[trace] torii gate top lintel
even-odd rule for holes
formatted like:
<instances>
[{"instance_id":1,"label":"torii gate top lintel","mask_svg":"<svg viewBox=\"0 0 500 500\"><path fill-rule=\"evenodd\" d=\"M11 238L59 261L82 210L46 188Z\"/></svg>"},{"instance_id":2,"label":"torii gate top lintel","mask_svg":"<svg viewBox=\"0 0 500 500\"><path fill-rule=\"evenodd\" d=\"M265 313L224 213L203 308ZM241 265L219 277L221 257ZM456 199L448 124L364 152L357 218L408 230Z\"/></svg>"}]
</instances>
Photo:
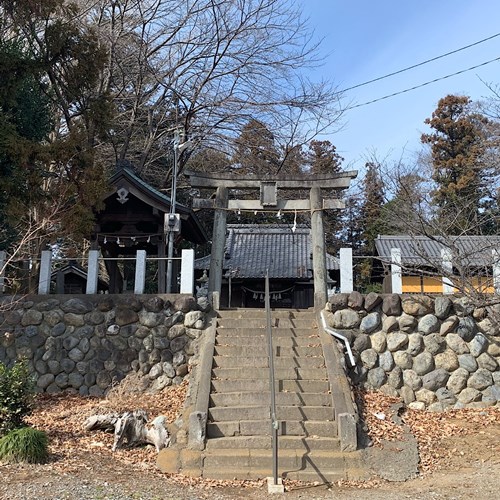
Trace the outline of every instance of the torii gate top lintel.
<instances>
[{"instance_id":1,"label":"torii gate top lintel","mask_svg":"<svg viewBox=\"0 0 500 500\"><path fill-rule=\"evenodd\" d=\"M216 188L221 187L243 189L252 189L259 188L264 183L275 183L277 188L290 189L298 189L311 188L317 186L328 189L344 189L349 187L351 179L356 178L358 171L350 171L327 174L314 174L278 175L273 177L252 175L242 176L232 173L203 173L191 171L185 171L184 175L189 178L189 182L192 187L209 187Z\"/></svg>"}]
</instances>

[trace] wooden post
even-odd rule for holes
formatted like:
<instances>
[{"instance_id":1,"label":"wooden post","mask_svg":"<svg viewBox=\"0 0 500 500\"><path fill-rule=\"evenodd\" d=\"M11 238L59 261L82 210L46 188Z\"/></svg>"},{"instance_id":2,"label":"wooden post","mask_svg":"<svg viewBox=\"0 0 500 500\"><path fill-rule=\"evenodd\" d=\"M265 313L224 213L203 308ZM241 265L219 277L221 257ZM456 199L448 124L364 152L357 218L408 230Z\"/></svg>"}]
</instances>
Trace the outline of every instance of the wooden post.
<instances>
[{"instance_id":1,"label":"wooden post","mask_svg":"<svg viewBox=\"0 0 500 500\"><path fill-rule=\"evenodd\" d=\"M99 252L97 249L89 250L88 260L87 273L86 294L96 294L98 290L98 275L99 263L98 265Z\"/></svg>"},{"instance_id":2,"label":"wooden post","mask_svg":"<svg viewBox=\"0 0 500 500\"><path fill-rule=\"evenodd\" d=\"M311 233L313 260L314 290L314 306L318 309L323 309L327 301L327 283L326 254L324 232L321 191L320 187L313 187L310 191L311 221Z\"/></svg>"},{"instance_id":3,"label":"wooden post","mask_svg":"<svg viewBox=\"0 0 500 500\"><path fill-rule=\"evenodd\" d=\"M208 288L210 297L212 293L217 292L220 297L221 289L223 268L224 256L224 251L226 236L226 224L227 214L226 210L228 205L228 189L222 186L217 188L215 203L215 211L213 229L209 281Z\"/></svg>"},{"instance_id":4,"label":"wooden post","mask_svg":"<svg viewBox=\"0 0 500 500\"><path fill-rule=\"evenodd\" d=\"M401 254L401 248L391 248L391 292L394 294L402 294L402 270L401 263L402 265Z\"/></svg>"},{"instance_id":5,"label":"wooden post","mask_svg":"<svg viewBox=\"0 0 500 500\"><path fill-rule=\"evenodd\" d=\"M146 273L146 250L137 250L136 255L136 266L135 271L134 290L134 294L142 294L144 293Z\"/></svg>"},{"instance_id":6,"label":"wooden post","mask_svg":"<svg viewBox=\"0 0 500 500\"><path fill-rule=\"evenodd\" d=\"M113 294L117 294L123 292L124 281L120 270L118 266L118 262L115 260L106 260L106 266L109 276L109 292ZM113 253L109 255L112 258L117 258L118 254Z\"/></svg>"},{"instance_id":7,"label":"wooden post","mask_svg":"<svg viewBox=\"0 0 500 500\"><path fill-rule=\"evenodd\" d=\"M353 290L353 267L352 248L341 248L339 254L340 252L340 293L351 293Z\"/></svg>"},{"instance_id":8,"label":"wooden post","mask_svg":"<svg viewBox=\"0 0 500 500\"><path fill-rule=\"evenodd\" d=\"M193 294L194 288L194 249L183 249L181 254L182 258L181 263L181 275L180 294Z\"/></svg>"},{"instance_id":9,"label":"wooden post","mask_svg":"<svg viewBox=\"0 0 500 500\"><path fill-rule=\"evenodd\" d=\"M65 275L60 271L58 271L56 275L56 293L59 294L64 294L65 292Z\"/></svg>"},{"instance_id":10,"label":"wooden post","mask_svg":"<svg viewBox=\"0 0 500 500\"><path fill-rule=\"evenodd\" d=\"M41 259L39 279L38 294L42 295L50 293L51 267L52 251L48 250L41 252Z\"/></svg>"}]
</instances>

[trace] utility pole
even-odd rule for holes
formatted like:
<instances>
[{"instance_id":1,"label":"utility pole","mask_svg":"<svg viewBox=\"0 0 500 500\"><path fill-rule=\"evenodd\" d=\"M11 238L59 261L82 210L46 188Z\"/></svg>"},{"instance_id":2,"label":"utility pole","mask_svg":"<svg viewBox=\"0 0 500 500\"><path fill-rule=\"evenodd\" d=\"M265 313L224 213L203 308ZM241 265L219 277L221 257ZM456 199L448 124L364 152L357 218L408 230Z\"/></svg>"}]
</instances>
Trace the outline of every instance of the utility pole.
<instances>
[{"instance_id":1,"label":"utility pole","mask_svg":"<svg viewBox=\"0 0 500 500\"><path fill-rule=\"evenodd\" d=\"M171 190L171 199L170 210L166 217L164 230L168 233L167 267L166 277L167 293L173 293L173 260L175 235L180 232L180 214L176 214L176 199L177 179L179 155L188 147L191 145L191 141L180 142L181 138L180 130L177 128L174 133L174 144L173 142L174 157Z\"/></svg>"}]
</instances>

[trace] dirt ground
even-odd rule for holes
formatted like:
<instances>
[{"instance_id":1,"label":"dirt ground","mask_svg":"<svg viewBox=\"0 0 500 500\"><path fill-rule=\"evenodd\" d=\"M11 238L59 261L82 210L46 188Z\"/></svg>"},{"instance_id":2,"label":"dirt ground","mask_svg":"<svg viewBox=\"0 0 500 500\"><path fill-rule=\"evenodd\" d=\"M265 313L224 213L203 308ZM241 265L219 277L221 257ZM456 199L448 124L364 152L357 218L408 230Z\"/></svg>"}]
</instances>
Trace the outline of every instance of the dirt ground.
<instances>
[{"instance_id":1,"label":"dirt ground","mask_svg":"<svg viewBox=\"0 0 500 500\"><path fill-rule=\"evenodd\" d=\"M46 465L0 465L0 498L5 499L192 499L261 499L269 497L264 481L248 482L235 481L229 482L194 479L178 475L166 475L157 470L155 464L156 453L152 446L111 452L112 436L100 431L88 433L82 429L82 423L88 416L98 413L128 410L138 407L145 408L152 417L163 413L171 423L177 418L184 399L186 387L167 388L161 395L128 396L121 394L102 400L69 395L45 396L38 399L30 424L47 432L49 436L51 457ZM419 475L414 479L398 483L389 482L375 478L363 483L344 482L327 486L292 482L285 482L286 496L291 499L324 499L329 498L385 500L406 498L415 499L459 499L473 497L480 499L500 499L500 408L470 410L459 410L441 414L418 411L405 411L401 417L417 439L421 461ZM379 440L399 436L398 426L391 422L391 407L396 400L376 393L362 394L364 418L370 430L370 438L376 447Z\"/></svg>"}]
</instances>

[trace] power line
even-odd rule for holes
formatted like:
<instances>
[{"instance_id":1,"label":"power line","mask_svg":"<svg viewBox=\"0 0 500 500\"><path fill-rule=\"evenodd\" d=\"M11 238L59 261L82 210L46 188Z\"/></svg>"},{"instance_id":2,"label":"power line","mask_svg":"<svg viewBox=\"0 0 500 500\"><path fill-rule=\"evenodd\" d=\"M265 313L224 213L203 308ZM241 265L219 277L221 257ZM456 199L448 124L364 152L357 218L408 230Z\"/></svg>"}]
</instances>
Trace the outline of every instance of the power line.
<instances>
[{"instance_id":1,"label":"power line","mask_svg":"<svg viewBox=\"0 0 500 500\"><path fill-rule=\"evenodd\" d=\"M349 106L345 109L345 111L364 106L380 101L385 100L398 95L409 92L416 89L429 85L448 78L453 77L478 68L492 63L500 60L500 56L496 58L482 63L454 73L443 76L409 88L375 99L362 103Z\"/></svg>"},{"instance_id":2,"label":"power line","mask_svg":"<svg viewBox=\"0 0 500 500\"><path fill-rule=\"evenodd\" d=\"M490 40L496 37L500 36L500 33L498 33L473 43L438 56L432 58L391 73L384 75L362 83L344 89L340 92L345 92L351 90L385 79L390 77L410 70L424 65L437 60L459 52Z\"/></svg>"}]
</instances>

